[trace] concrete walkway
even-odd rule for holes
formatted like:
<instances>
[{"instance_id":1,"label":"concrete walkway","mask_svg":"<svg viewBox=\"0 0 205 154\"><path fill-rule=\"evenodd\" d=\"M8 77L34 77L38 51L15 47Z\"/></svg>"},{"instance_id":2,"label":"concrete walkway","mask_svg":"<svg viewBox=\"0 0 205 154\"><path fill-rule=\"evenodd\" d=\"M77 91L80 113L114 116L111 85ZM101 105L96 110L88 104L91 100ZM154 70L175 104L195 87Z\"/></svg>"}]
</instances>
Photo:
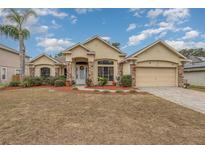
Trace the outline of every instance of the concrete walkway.
<instances>
[{"instance_id":1,"label":"concrete walkway","mask_svg":"<svg viewBox=\"0 0 205 154\"><path fill-rule=\"evenodd\" d=\"M147 88L140 88L140 91L144 91L160 97L162 98L173 102L186 107L194 110L205 114L205 93L193 90L186 89L175 87L158 87L156 88L151 87Z\"/></svg>"}]
</instances>

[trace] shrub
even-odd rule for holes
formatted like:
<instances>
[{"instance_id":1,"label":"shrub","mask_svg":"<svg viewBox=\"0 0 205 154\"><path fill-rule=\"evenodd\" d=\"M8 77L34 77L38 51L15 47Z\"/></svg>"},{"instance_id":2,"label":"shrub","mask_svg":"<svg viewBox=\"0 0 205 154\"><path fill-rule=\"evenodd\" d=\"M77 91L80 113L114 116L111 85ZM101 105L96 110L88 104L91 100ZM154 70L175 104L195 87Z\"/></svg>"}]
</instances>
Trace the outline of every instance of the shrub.
<instances>
[{"instance_id":1,"label":"shrub","mask_svg":"<svg viewBox=\"0 0 205 154\"><path fill-rule=\"evenodd\" d=\"M11 81L9 84L10 87L16 87L20 85L20 81Z\"/></svg>"},{"instance_id":2,"label":"shrub","mask_svg":"<svg viewBox=\"0 0 205 154\"><path fill-rule=\"evenodd\" d=\"M12 75L12 81L20 81L20 75Z\"/></svg>"},{"instance_id":3,"label":"shrub","mask_svg":"<svg viewBox=\"0 0 205 154\"><path fill-rule=\"evenodd\" d=\"M94 92L101 92L99 90L95 89Z\"/></svg>"},{"instance_id":4,"label":"shrub","mask_svg":"<svg viewBox=\"0 0 205 154\"><path fill-rule=\"evenodd\" d=\"M54 85L56 80L58 79L55 77L49 76L51 77L42 77L42 84L45 85Z\"/></svg>"},{"instance_id":5,"label":"shrub","mask_svg":"<svg viewBox=\"0 0 205 154\"><path fill-rule=\"evenodd\" d=\"M32 82L32 86L38 86L42 85L42 78L38 77L33 77L31 78Z\"/></svg>"},{"instance_id":6,"label":"shrub","mask_svg":"<svg viewBox=\"0 0 205 154\"><path fill-rule=\"evenodd\" d=\"M30 82L27 80L23 81L22 81L19 86L24 87L31 87L32 86Z\"/></svg>"},{"instance_id":7,"label":"shrub","mask_svg":"<svg viewBox=\"0 0 205 154\"><path fill-rule=\"evenodd\" d=\"M56 77L57 80L61 80L66 81L66 76L64 75L63 75Z\"/></svg>"},{"instance_id":8,"label":"shrub","mask_svg":"<svg viewBox=\"0 0 205 154\"><path fill-rule=\"evenodd\" d=\"M57 80L54 82L54 86L58 87L65 86L65 81L61 80Z\"/></svg>"},{"instance_id":9,"label":"shrub","mask_svg":"<svg viewBox=\"0 0 205 154\"><path fill-rule=\"evenodd\" d=\"M120 80L121 85L125 87L131 87L132 85L132 79L131 75L123 75Z\"/></svg>"},{"instance_id":10,"label":"shrub","mask_svg":"<svg viewBox=\"0 0 205 154\"><path fill-rule=\"evenodd\" d=\"M103 86L107 84L108 81L107 78L102 77L98 77L98 82L99 86Z\"/></svg>"},{"instance_id":11,"label":"shrub","mask_svg":"<svg viewBox=\"0 0 205 154\"><path fill-rule=\"evenodd\" d=\"M105 90L101 92L105 93L110 93L110 91L108 90Z\"/></svg>"},{"instance_id":12,"label":"shrub","mask_svg":"<svg viewBox=\"0 0 205 154\"><path fill-rule=\"evenodd\" d=\"M78 90L78 88L77 87L73 87L72 90Z\"/></svg>"},{"instance_id":13,"label":"shrub","mask_svg":"<svg viewBox=\"0 0 205 154\"><path fill-rule=\"evenodd\" d=\"M119 90L114 91L117 93L123 93L125 91Z\"/></svg>"},{"instance_id":14,"label":"shrub","mask_svg":"<svg viewBox=\"0 0 205 154\"><path fill-rule=\"evenodd\" d=\"M86 84L88 87L92 86L92 80L90 79L86 79Z\"/></svg>"},{"instance_id":15,"label":"shrub","mask_svg":"<svg viewBox=\"0 0 205 154\"><path fill-rule=\"evenodd\" d=\"M23 87L30 87L34 85L34 79L33 78L35 77L24 77L24 78L21 84Z\"/></svg>"}]
</instances>

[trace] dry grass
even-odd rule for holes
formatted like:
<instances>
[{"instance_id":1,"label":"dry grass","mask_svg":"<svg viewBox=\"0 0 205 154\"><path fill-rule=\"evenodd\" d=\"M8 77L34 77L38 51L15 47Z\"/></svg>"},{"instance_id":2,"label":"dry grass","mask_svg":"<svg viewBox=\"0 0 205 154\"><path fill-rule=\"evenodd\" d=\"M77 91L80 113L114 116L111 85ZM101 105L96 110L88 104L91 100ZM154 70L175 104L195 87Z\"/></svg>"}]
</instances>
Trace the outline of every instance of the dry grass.
<instances>
[{"instance_id":1,"label":"dry grass","mask_svg":"<svg viewBox=\"0 0 205 154\"><path fill-rule=\"evenodd\" d=\"M58 92L53 90L33 88L34 89L24 89L5 91L0 91L0 144L205 144L205 115L199 113L151 95L135 94L129 94L125 95L119 94L97 94L74 92L67 93L63 92Z\"/></svg>"}]
</instances>

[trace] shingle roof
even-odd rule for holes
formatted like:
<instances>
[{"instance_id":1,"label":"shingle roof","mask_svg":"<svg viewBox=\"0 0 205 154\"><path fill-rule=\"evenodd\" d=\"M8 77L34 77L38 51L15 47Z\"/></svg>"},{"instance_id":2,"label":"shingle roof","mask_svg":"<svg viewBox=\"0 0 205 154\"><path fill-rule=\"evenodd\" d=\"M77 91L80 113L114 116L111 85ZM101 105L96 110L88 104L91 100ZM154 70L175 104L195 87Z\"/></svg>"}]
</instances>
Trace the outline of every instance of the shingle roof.
<instances>
[{"instance_id":1,"label":"shingle roof","mask_svg":"<svg viewBox=\"0 0 205 154\"><path fill-rule=\"evenodd\" d=\"M65 63L66 62L65 57L66 56L62 56L54 58L55 59L61 63Z\"/></svg>"},{"instance_id":2,"label":"shingle roof","mask_svg":"<svg viewBox=\"0 0 205 154\"><path fill-rule=\"evenodd\" d=\"M0 48L15 54L19 55L19 52L16 50L5 45L1 44L0 43ZM30 58L27 54L26 57Z\"/></svg>"},{"instance_id":3,"label":"shingle roof","mask_svg":"<svg viewBox=\"0 0 205 154\"><path fill-rule=\"evenodd\" d=\"M184 65L185 70L186 69L191 68L198 68L205 67L205 61L201 62L195 63L188 63Z\"/></svg>"}]
</instances>

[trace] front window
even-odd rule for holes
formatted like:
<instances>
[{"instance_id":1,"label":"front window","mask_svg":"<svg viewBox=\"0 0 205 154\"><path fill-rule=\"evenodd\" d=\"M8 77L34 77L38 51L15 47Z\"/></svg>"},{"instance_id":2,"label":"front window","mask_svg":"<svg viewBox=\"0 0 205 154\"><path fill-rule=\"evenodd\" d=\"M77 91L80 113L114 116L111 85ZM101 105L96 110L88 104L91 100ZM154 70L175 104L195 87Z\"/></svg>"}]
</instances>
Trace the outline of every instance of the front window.
<instances>
[{"instance_id":1,"label":"front window","mask_svg":"<svg viewBox=\"0 0 205 154\"><path fill-rule=\"evenodd\" d=\"M49 77L50 75L50 68L46 67L42 67L44 68L41 68L41 76L44 77Z\"/></svg>"},{"instance_id":2,"label":"front window","mask_svg":"<svg viewBox=\"0 0 205 154\"><path fill-rule=\"evenodd\" d=\"M98 77L103 77L108 79L108 81L113 81L114 71L113 67L107 67L99 66L98 69Z\"/></svg>"},{"instance_id":3,"label":"front window","mask_svg":"<svg viewBox=\"0 0 205 154\"><path fill-rule=\"evenodd\" d=\"M15 75L20 75L20 69L16 69L15 71Z\"/></svg>"},{"instance_id":4,"label":"front window","mask_svg":"<svg viewBox=\"0 0 205 154\"><path fill-rule=\"evenodd\" d=\"M2 71L1 76L2 81L3 80L6 80L7 76L7 68L3 67L2 66L1 73Z\"/></svg>"},{"instance_id":5,"label":"front window","mask_svg":"<svg viewBox=\"0 0 205 154\"><path fill-rule=\"evenodd\" d=\"M108 79L108 81L113 81L114 79L114 62L111 60L102 60L98 61L98 77L103 77Z\"/></svg>"}]
</instances>

